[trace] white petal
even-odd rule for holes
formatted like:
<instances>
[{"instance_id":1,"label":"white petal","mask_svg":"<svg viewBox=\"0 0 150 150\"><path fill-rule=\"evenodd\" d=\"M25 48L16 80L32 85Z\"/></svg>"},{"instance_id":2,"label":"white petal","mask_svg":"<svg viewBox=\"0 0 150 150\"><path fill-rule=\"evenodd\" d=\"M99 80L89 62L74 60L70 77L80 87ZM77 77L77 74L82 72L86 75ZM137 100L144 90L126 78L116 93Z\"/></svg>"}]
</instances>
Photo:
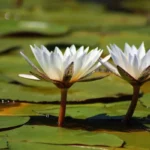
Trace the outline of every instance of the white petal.
<instances>
[{"instance_id":1,"label":"white petal","mask_svg":"<svg viewBox=\"0 0 150 150\"><path fill-rule=\"evenodd\" d=\"M110 53L115 64L118 65L136 79L138 79L144 69L150 65L150 60L149 62L150 56L150 51L149 53L148 51L146 55L145 52L144 44L143 42L138 50L137 49L134 45L132 47L125 43L124 54L118 46L114 45L110 45L110 47L107 46L108 50ZM116 72L113 67L110 66L108 62L107 62L103 64L105 66L111 70L113 71L111 72Z\"/></svg>"},{"instance_id":2,"label":"white petal","mask_svg":"<svg viewBox=\"0 0 150 150\"><path fill-rule=\"evenodd\" d=\"M64 58L63 67L65 71L66 69L69 65L70 64L72 63L70 62L74 62L73 56L71 56L67 57L65 60Z\"/></svg>"},{"instance_id":3,"label":"white petal","mask_svg":"<svg viewBox=\"0 0 150 150\"><path fill-rule=\"evenodd\" d=\"M120 55L122 54L119 54L123 52L122 51L117 45L113 44L114 45L110 45L112 52L116 54L117 56L117 54Z\"/></svg>"},{"instance_id":4,"label":"white petal","mask_svg":"<svg viewBox=\"0 0 150 150\"><path fill-rule=\"evenodd\" d=\"M42 55L41 62L43 68L41 68L45 71L48 70L49 67L50 57L49 53L47 53L44 51L42 51Z\"/></svg>"},{"instance_id":5,"label":"white petal","mask_svg":"<svg viewBox=\"0 0 150 150\"><path fill-rule=\"evenodd\" d=\"M141 60L145 55L145 50L144 43L142 43L139 48L138 51L138 56Z\"/></svg>"},{"instance_id":6,"label":"white petal","mask_svg":"<svg viewBox=\"0 0 150 150\"><path fill-rule=\"evenodd\" d=\"M142 71L147 68L150 64L150 60L149 62L150 56L150 49L143 58L142 58L140 66L140 70Z\"/></svg>"},{"instance_id":7,"label":"white petal","mask_svg":"<svg viewBox=\"0 0 150 150\"><path fill-rule=\"evenodd\" d=\"M116 45L114 44L115 45L111 45L112 50L110 50L109 46L108 49L114 62L116 66L118 65L125 70L128 70L126 69L127 67L127 59L125 55L125 53L123 53L121 49Z\"/></svg>"},{"instance_id":8,"label":"white petal","mask_svg":"<svg viewBox=\"0 0 150 150\"><path fill-rule=\"evenodd\" d=\"M71 56L70 48L67 47L64 53L64 60L65 60L70 56Z\"/></svg>"},{"instance_id":9,"label":"white petal","mask_svg":"<svg viewBox=\"0 0 150 150\"><path fill-rule=\"evenodd\" d=\"M115 50L115 49L114 45L110 45L112 49L111 50L109 46L107 46L107 48L115 64L117 65L122 61L121 58L120 50Z\"/></svg>"},{"instance_id":10,"label":"white petal","mask_svg":"<svg viewBox=\"0 0 150 150\"><path fill-rule=\"evenodd\" d=\"M117 52L122 52L122 51L115 43L113 46L115 50L119 51Z\"/></svg>"},{"instance_id":11,"label":"white petal","mask_svg":"<svg viewBox=\"0 0 150 150\"><path fill-rule=\"evenodd\" d=\"M35 47L31 46L30 46L33 53L35 57L42 69L44 68L45 63L43 61L42 49L41 51L36 45Z\"/></svg>"},{"instance_id":12,"label":"white petal","mask_svg":"<svg viewBox=\"0 0 150 150\"><path fill-rule=\"evenodd\" d=\"M135 55L133 54L137 55L138 53L138 52L137 48L133 45L132 48L132 54Z\"/></svg>"},{"instance_id":13,"label":"white petal","mask_svg":"<svg viewBox=\"0 0 150 150\"><path fill-rule=\"evenodd\" d=\"M81 72L79 72L81 68L83 61L82 63L82 58L80 58L75 61L74 62L74 66L73 77L80 73Z\"/></svg>"},{"instance_id":14,"label":"white petal","mask_svg":"<svg viewBox=\"0 0 150 150\"><path fill-rule=\"evenodd\" d=\"M101 56L103 52L103 50L99 49L100 53L99 55Z\"/></svg>"},{"instance_id":15,"label":"white petal","mask_svg":"<svg viewBox=\"0 0 150 150\"><path fill-rule=\"evenodd\" d=\"M125 43L124 52L127 58L128 58L129 54L132 53L132 50L129 44L127 43Z\"/></svg>"},{"instance_id":16,"label":"white petal","mask_svg":"<svg viewBox=\"0 0 150 150\"><path fill-rule=\"evenodd\" d=\"M97 51L92 51L87 55L83 58L84 63L83 64L81 68L84 72L85 72L90 69L94 64L95 66L95 64L98 60L100 58L101 52L96 50Z\"/></svg>"},{"instance_id":17,"label":"white petal","mask_svg":"<svg viewBox=\"0 0 150 150\"><path fill-rule=\"evenodd\" d=\"M26 74L20 74L17 76L24 78L35 80L40 80L40 79L32 75Z\"/></svg>"},{"instance_id":18,"label":"white petal","mask_svg":"<svg viewBox=\"0 0 150 150\"><path fill-rule=\"evenodd\" d=\"M119 64L118 65L124 69L126 72L128 69L128 60L124 53L123 52L119 53L121 54Z\"/></svg>"},{"instance_id":19,"label":"white petal","mask_svg":"<svg viewBox=\"0 0 150 150\"><path fill-rule=\"evenodd\" d=\"M89 48L89 47L88 47L84 50L86 54L87 52L88 54Z\"/></svg>"},{"instance_id":20,"label":"white petal","mask_svg":"<svg viewBox=\"0 0 150 150\"><path fill-rule=\"evenodd\" d=\"M84 50L84 47L82 46L78 49L77 53L76 58L78 58L85 54L83 50Z\"/></svg>"},{"instance_id":21,"label":"white petal","mask_svg":"<svg viewBox=\"0 0 150 150\"><path fill-rule=\"evenodd\" d=\"M100 58L99 60L101 64L102 64L109 70L113 73L119 76L120 76L119 72L118 72L117 68L116 68L111 64L108 62L103 62Z\"/></svg>"},{"instance_id":22,"label":"white petal","mask_svg":"<svg viewBox=\"0 0 150 150\"><path fill-rule=\"evenodd\" d=\"M120 57L117 57L113 52L109 53L111 54L111 57L113 61L116 66L119 64L120 64L121 61L119 61L120 59Z\"/></svg>"},{"instance_id":23,"label":"white petal","mask_svg":"<svg viewBox=\"0 0 150 150\"><path fill-rule=\"evenodd\" d=\"M135 79L138 79L140 75L142 72L140 72L138 63L138 59L136 55L135 54L132 66L132 72L127 71L129 72L128 73L132 75Z\"/></svg>"},{"instance_id":24,"label":"white petal","mask_svg":"<svg viewBox=\"0 0 150 150\"><path fill-rule=\"evenodd\" d=\"M63 55L61 50L57 47L55 47L54 52L58 54L62 60L63 62Z\"/></svg>"},{"instance_id":25,"label":"white petal","mask_svg":"<svg viewBox=\"0 0 150 150\"><path fill-rule=\"evenodd\" d=\"M93 66L86 72L85 71L85 75L84 73L81 77L83 77L89 74L90 73L91 73L101 66L101 63L99 61L97 64Z\"/></svg>"},{"instance_id":26,"label":"white petal","mask_svg":"<svg viewBox=\"0 0 150 150\"><path fill-rule=\"evenodd\" d=\"M96 50L91 51L90 53L86 55L81 58L82 62L82 64L77 73L78 74L74 74L75 79L76 78L80 78L85 76L99 67L101 64L97 62L100 56L100 54L101 52L96 49ZM98 66L96 65L99 64Z\"/></svg>"},{"instance_id":27,"label":"white petal","mask_svg":"<svg viewBox=\"0 0 150 150\"><path fill-rule=\"evenodd\" d=\"M63 65L64 61L62 60L60 55L57 53L54 54L53 52L50 57L50 60L51 58L53 62L50 62L49 67L53 64L50 63L53 63L56 68L57 68L61 71L65 70L64 69L64 66Z\"/></svg>"},{"instance_id":28,"label":"white petal","mask_svg":"<svg viewBox=\"0 0 150 150\"><path fill-rule=\"evenodd\" d=\"M50 52L49 51L44 45L41 45L41 50L44 51L48 56Z\"/></svg>"},{"instance_id":29,"label":"white petal","mask_svg":"<svg viewBox=\"0 0 150 150\"><path fill-rule=\"evenodd\" d=\"M102 58L102 62L105 62L109 60L111 56L112 55L107 55L106 57Z\"/></svg>"},{"instance_id":30,"label":"white petal","mask_svg":"<svg viewBox=\"0 0 150 150\"><path fill-rule=\"evenodd\" d=\"M60 66L58 59L56 58L58 58L53 52L50 57L50 62L49 67L46 73L50 78L51 79L61 81L62 79L63 74L62 69L61 71L58 67L59 64Z\"/></svg>"},{"instance_id":31,"label":"white petal","mask_svg":"<svg viewBox=\"0 0 150 150\"><path fill-rule=\"evenodd\" d=\"M111 50L109 46L106 46L109 52L110 54L111 52Z\"/></svg>"},{"instance_id":32,"label":"white petal","mask_svg":"<svg viewBox=\"0 0 150 150\"><path fill-rule=\"evenodd\" d=\"M29 59L23 52L20 52L20 53L29 64L36 70L40 72L40 71Z\"/></svg>"},{"instance_id":33,"label":"white petal","mask_svg":"<svg viewBox=\"0 0 150 150\"><path fill-rule=\"evenodd\" d=\"M76 49L75 45L71 45L70 50L72 54L72 55L76 54Z\"/></svg>"}]
</instances>

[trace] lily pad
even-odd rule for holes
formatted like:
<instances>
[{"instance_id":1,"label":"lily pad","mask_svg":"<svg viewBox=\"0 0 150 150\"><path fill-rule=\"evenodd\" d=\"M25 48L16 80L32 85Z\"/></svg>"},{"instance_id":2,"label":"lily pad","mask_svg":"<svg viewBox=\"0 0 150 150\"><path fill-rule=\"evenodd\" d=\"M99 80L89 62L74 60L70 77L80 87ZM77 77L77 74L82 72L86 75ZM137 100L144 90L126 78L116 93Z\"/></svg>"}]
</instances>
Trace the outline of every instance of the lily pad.
<instances>
[{"instance_id":1,"label":"lily pad","mask_svg":"<svg viewBox=\"0 0 150 150\"><path fill-rule=\"evenodd\" d=\"M2 150L8 148L6 139L4 138L6 137L0 137L0 150Z\"/></svg>"},{"instance_id":2,"label":"lily pad","mask_svg":"<svg viewBox=\"0 0 150 150\"><path fill-rule=\"evenodd\" d=\"M16 35L20 33L22 33L22 35L28 35L28 34L32 35L36 34L43 35L41 34L46 35L55 35L66 34L64 33L68 32L68 28L69 27L55 24L50 24L46 22L34 21L18 21L10 20L4 21L6 20L1 20L0 22L1 26L0 30L1 36L4 35L12 35L12 34Z\"/></svg>"},{"instance_id":3,"label":"lily pad","mask_svg":"<svg viewBox=\"0 0 150 150\"><path fill-rule=\"evenodd\" d=\"M9 52L21 49L21 47L14 44L14 47L12 44L10 48L8 45L3 46L3 44L0 49L0 54L4 54Z\"/></svg>"},{"instance_id":4,"label":"lily pad","mask_svg":"<svg viewBox=\"0 0 150 150\"><path fill-rule=\"evenodd\" d=\"M0 116L0 129L3 129L13 127L19 126L24 124L28 122L30 118L31 117L22 117L8 116Z\"/></svg>"},{"instance_id":5,"label":"lily pad","mask_svg":"<svg viewBox=\"0 0 150 150\"><path fill-rule=\"evenodd\" d=\"M120 102L111 104L107 104L106 106L107 108L111 113L108 114L112 116L116 115L120 115L118 116L125 115L129 106L131 102L131 100L130 100L126 102ZM135 110L133 116L136 117L142 118L143 117L147 117L145 116L149 115L149 109L146 108L142 106L140 102L138 102Z\"/></svg>"},{"instance_id":6,"label":"lily pad","mask_svg":"<svg viewBox=\"0 0 150 150\"><path fill-rule=\"evenodd\" d=\"M102 114L106 113L106 109L104 108L104 104L94 104L92 105L86 104L84 105L67 105L66 116L68 116L78 119L84 119L95 116L95 115ZM49 106L49 108L47 107L48 108L42 111L39 107L39 110L35 110L37 113L42 114L48 114L56 116L58 116L59 112L59 107L61 106L53 107ZM90 110L90 115L89 113Z\"/></svg>"},{"instance_id":7,"label":"lily pad","mask_svg":"<svg viewBox=\"0 0 150 150\"><path fill-rule=\"evenodd\" d=\"M126 83L122 80L116 78L116 77L111 76L104 79L96 81L85 83L77 83L72 86L69 90L68 97L68 101L80 101L89 100L100 101L102 97L103 101L105 99L103 98L109 99L112 97L120 97L116 94L122 93L122 95L131 94L132 92L132 88ZM49 102L56 101L60 101L60 90L51 83L38 81L32 81L25 79L20 79L26 84L2 83L0 84L1 98L3 99L7 99L23 101L36 102L40 102L44 101ZM37 85L31 85L30 82L33 83L33 82ZM111 88L113 84L115 88ZM98 87L96 88L90 88L92 87ZM119 83L118 79L119 80L121 81ZM112 101L113 103L113 98Z\"/></svg>"},{"instance_id":8,"label":"lily pad","mask_svg":"<svg viewBox=\"0 0 150 150\"><path fill-rule=\"evenodd\" d=\"M111 107L108 107L109 104L105 104L107 105L101 103L97 104L88 104L80 105L82 104L74 105L67 105L66 116L69 116L78 119L97 119L97 120L101 119L106 119L111 118L115 116L124 116L126 113L129 106L130 102L126 102L122 104L121 103L117 104L119 102L115 102ZM38 109L37 108L33 109L40 115L40 114L47 115L51 115L58 116L59 114L59 107L61 106L57 106L49 105L44 110L40 109L40 105ZM133 116L136 117L142 118L143 117L147 117L149 114L149 110L145 108L143 108L138 102L138 104L135 111ZM106 115L102 118L103 114L105 114ZM89 112L90 110L90 114Z\"/></svg>"},{"instance_id":9,"label":"lily pad","mask_svg":"<svg viewBox=\"0 0 150 150\"><path fill-rule=\"evenodd\" d=\"M144 107L148 108L149 110L150 108L150 94L143 94L145 95L141 98L140 99L140 100Z\"/></svg>"},{"instance_id":10,"label":"lily pad","mask_svg":"<svg viewBox=\"0 0 150 150\"><path fill-rule=\"evenodd\" d=\"M22 127L8 131L5 131L1 134L3 135L7 134L8 142L13 140L18 141L24 141L40 143L62 144L74 144L93 145L110 146L117 147L121 147L124 142L124 141L119 138L118 137L111 134L97 132L91 132L80 130L73 130L55 127L44 126L40 126L34 125L36 126L27 125L22 126Z\"/></svg>"},{"instance_id":11,"label":"lily pad","mask_svg":"<svg viewBox=\"0 0 150 150\"><path fill-rule=\"evenodd\" d=\"M142 150L148 150L150 146L149 145L149 144L146 139L149 139L150 137L150 133L146 131L131 131L129 132L115 132L114 134L123 139L126 143L124 147L128 149L129 147L129 150L131 149L132 150L136 150L134 149L139 150L137 149Z\"/></svg>"},{"instance_id":12,"label":"lily pad","mask_svg":"<svg viewBox=\"0 0 150 150\"><path fill-rule=\"evenodd\" d=\"M93 147L96 150L102 150L102 148L98 147L83 146L77 145L79 146L65 145L66 146L61 145L57 145L47 144L38 143L22 142L9 142L9 146L10 150L27 150L31 149L42 150L42 149L44 150L48 150L52 149L57 150L93 150ZM109 150L109 148L106 149Z\"/></svg>"},{"instance_id":13,"label":"lily pad","mask_svg":"<svg viewBox=\"0 0 150 150\"><path fill-rule=\"evenodd\" d=\"M0 54L8 54L5 58L4 56L2 61L5 61L5 64L9 63L10 64L7 57L9 57L10 60L15 60L14 63L18 60L19 61L23 60L23 63L24 64L27 66L26 62L22 59L22 58L19 53L20 52L15 50L25 51L25 52L31 59L33 56L29 45L33 45L35 44L40 46L41 45L45 45L50 51L55 49L54 48L57 46L62 50L66 49L65 48L74 44L78 47L83 46L88 46L91 48L89 49L95 48L100 45L99 40L99 36L95 34L82 33L78 32L80 33L75 33L67 36L55 38L50 37L48 38L44 37L36 38L31 38L31 36L27 37L25 41L24 38L21 38L13 37L13 39L9 37L7 38L1 38L0 42L1 46L0 50ZM7 53L10 52L12 53ZM5 60L6 57L6 62ZM21 35L19 36L21 37Z\"/></svg>"}]
</instances>

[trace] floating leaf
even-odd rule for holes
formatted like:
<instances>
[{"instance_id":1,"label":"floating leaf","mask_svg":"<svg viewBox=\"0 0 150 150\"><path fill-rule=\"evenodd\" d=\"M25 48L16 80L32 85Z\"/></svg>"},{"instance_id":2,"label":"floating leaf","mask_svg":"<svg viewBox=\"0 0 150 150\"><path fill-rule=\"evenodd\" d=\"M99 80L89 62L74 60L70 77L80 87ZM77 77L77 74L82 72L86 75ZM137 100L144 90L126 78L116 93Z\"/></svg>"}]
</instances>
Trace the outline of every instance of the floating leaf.
<instances>
[{"instance_id":1,"label":"floating leaf","mask_svg":"<svg viewBox=\"0 0 150 150\"><path fill-rule=\"evenodd\" d=\"M1 20L0 22L1 26L0 30L1 36L4 35L17 35L21 34L21 36L34 35L55 35L66 34L64 33L68 32L68 27L60 25L54 24L50 24L46 22L34 21L18 21L10 20L4 21L6 20Z\"/></svg>"},{"instance_id":2,"label":"floating leaf","mask_svg":"<svg viewBox=\"0 0 150 150\"><path fill-rule=\"evenodd\" d=\"M19 126L24 124L29 121L30 117L22 117L8 116L0 116L0 129L3 129L13 127Z\"/></svg>"},{"instance_id":3,"label":"floating leaf","mask_svg":"<svg viewBox=\"0 0 150 150\"><path fill-rule=\"evenodd\" d=\"M77 145L79 146L65 145L66 146L61 145L45 144L36 143L24 142L9 142L9 148L12 150L27 150L31 149L42 150L52 150L50 149L57 150L92 150L92 149L97 150L101 150L104 148L96 147L85 146ZM106 149L109 150L109 148Z\"/></svg>"},{"instance_id":4,"label":"floating leaf","mask_svg":"<svg viewBox=\"0 0 150 150\"><path fill-rule=\"evenodd\" d=\"M3 46L3 44L0 49L0 54L5 54L9 52L21 49L21 47L14 44L14 47L13 44L10 48L8 45Z\"/></svg>"},{"instance_id":5,"label":"floating leaf","mask_svg":"<svg viewBox=\"0 0 150 150\"><path fill-rule=\"evenodd\" d=\"M22 141L34 142L38 143L42 143L61 144L75 144L92 145L111 146L116 147L120 147L125 142L119 138L118 137L111 134L97 132L91 132L80 130L73 130L55 127L43 126L36 126L38 125L33 126L29 125L26 125L19 128L8 131L3 132L2 135L3 135L7 134L8 140Z\"/></svg>"},{"instance_id":6,"label":"floating leaf","mask_svg":"<svg viewBox=\"0 0 150 150\"><path fill-rule=\"evenodd\" d=\"M149 139L150 137L150 133L146 131L140 131L132 130L134 131L126 132L115 132L114 134L118 136L124 140L126 142L125 147L128 150L128 148L132 150L149 150L150 145L148 141L145 139Z\"/></svg>"},{"instance_id":7,"label":"floating leaf","mask_svg":"<svg viewBox=\"0 0 150 150\"><path fill-rule=\"evenodd\" d=\"M8 148L6 139L4 138L6 137L1 137L0 135L0 150L4 150L4 149Z\"/></svg>"},{"instance_id":8,"label":"floating leaf","mask_svg":"<svg viewBox=\"0 0 150 150\"><path fill-rule=\"evenodd\" d=\"M141 98L140 99L141 102L145 107L150 109L150 94L143 94L145 95Z\"/></svg>"},{"instance_id":9,"label":"floating leaf","mask_svg":"<svg viewBox=\"0 0 150 150\"><path fill-rule=\"evenodd\" d=\"M99 114L103 114L109 112L104 108L104 104L86 104L82 105L67 105L66 116L68 116L78 119L84 119L95 116ZM60 107L59 105L54 107L54 106L49 105L49 106L46 107L48 108L41 110L40 107L34 111L40 114L47 114L51 115L58 116L59 112L59 107ZM89 112L90 110L90 114Z\"/></svg>"},{"instance_id":10,"label":"floating leaf","mask_svg":"<svg viewBox=\"0 0 150 150\"><path fill-rule=\"evenodd\" d=\"M122 102L109 104L106 105L107 108L111 113L108 114L112 116L116 115L114 116L119 115L117 116L125 115L129 106L130 102L130 101L126 102ZM141 117L139 118L143 117L146 117L149 113L149 109L143 107L140 102L138 102L135 110L133 116L136 117Z\"/></svg>"},{"instance_id":11,"label":"floating leaf","mask_svg":"<svg viewBox=\"0 0 150 150\"><path fill-rule=\"evenodd\" d=\"M18 77L18 79L16 78L18 81L21 81L19 85L19 82L17 84L13 84L13 82L10 84L2 83L0 84L0 88L1 98L6 99L17 100L21 101L40 102L45 101L49 102L56 101L60 101L60 91L51 83L47 82L31 81L26 79L22 79ZM130 86L125 82L116 77L112 76L110 76L106 78L95 82L83 83L77 83L69 89L68 100L69 101L80 101L89 100L87 99L99 101L102 99L107 98L105 99L112 97L120 97L116 95L120 93L121 93L125 95L128 94L132 93L132 90ZM111 88L113 84L115 88ZM96 88L91 88L93 87L98 87Z\"/></svg>"},{"instance_id":12,"label":"floating leaf","mask_svg":"<svg viewBox=\"0 0 150 150\"><path fill-rule=\"evenodd\" d=\"M118 105L118 102L116 102L112 104L114 105L108 107L109 104L103 104L101 103L95 104L73 105L67 105L66 116L69 116L78 119L87 119L91 118L99 120L102 119L102 117L103 114L105 114L105 117L104 116L103 119L108 119L108 117L110 118L114 116L123 116L126 114L128 107L128 106L130 102L126 102L122 104L121 105L121 101ZM36 112L40 114L47 114L57 116L59 115L59 106L48 105L45 109L41 110L39 105L39 108L34 108L35 112ZM138 102L138 104L135 111L133 116L136 117L145 117L149 115L149 110L145 108L143 108Z\"/></svg>"}]
</instances>

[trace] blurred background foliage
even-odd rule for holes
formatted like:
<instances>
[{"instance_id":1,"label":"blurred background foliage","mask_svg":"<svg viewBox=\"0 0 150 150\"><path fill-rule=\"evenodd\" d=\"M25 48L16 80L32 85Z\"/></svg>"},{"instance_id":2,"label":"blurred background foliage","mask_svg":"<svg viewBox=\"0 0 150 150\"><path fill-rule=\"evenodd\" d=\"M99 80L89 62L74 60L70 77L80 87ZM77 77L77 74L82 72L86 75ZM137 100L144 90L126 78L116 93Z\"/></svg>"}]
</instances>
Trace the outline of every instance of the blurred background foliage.
<instances>
[{"instance_id":1,"label":"blurred background foliage","mask_svg":"<svg viewBox=\"0 0 150 150\"><path fill-rule=\"evenodd\" d=\"M112 43L115 43L122 47L126 41L130 44L134 44L138 46L144 40L147 49L150 48L149 38L150 30L149 20L150 2L149 0L85 0L0 0L0 24L1 22L0 35L3 36L9 35L24 37L24 36L29 37L49 36L50 39L53 35L55 38L55 42L58 38L58 42L55 44L59 44L61 40L68 36L75 37L71 42L78 45L78 37L83 37L83 43L83 44L92 46L92 42L85 43L84 39L88 38L90 41L90 37L96 41L96 36L98 40L93 46L99 46L104 49L106 49L105 45ZM82 45L82 38L79 43Z\"/></svg>"}]
</instances>

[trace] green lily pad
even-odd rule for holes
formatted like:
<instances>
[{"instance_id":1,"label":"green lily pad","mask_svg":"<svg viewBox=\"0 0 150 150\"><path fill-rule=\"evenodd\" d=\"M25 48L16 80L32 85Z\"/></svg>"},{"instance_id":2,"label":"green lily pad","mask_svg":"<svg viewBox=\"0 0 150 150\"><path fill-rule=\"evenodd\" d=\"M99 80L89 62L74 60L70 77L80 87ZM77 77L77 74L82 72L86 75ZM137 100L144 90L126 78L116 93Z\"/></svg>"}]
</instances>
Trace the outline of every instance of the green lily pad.
<instances>
[{"instance_id":1,"label":"green lily pad","mask_svg":"<svg viewBox=\"0 0 150 150\"><path fill-rule=\"evenodd\" d=\"M4 138L6 137L0 137L0 150L3 149L1 150L8 148L6 139Z\"/></svg>"},{"instance_id":2,"label":"green lily pad","mask_svg":"<svg viewBox=\"0 0 150 150\"><path fill-rule=\"evenodd\" d=\"M1 43L0 54L9 54L6 52L14 52L17 50L25 51L26 54L28 54L28 56L32 58L34 56L31 54L31 50L29 45L33 45L35 44L39 46L41 45L45 45L49 50L55 50L53 49L57 46L62 50L66 49L65 48L74 44L78 47L83 46L88 46L91 48L89 49L95 48L100 45L99 38L99 36L95 34L84 33L80 32L76 32L67 36L62 36L55 38L50 37L48 38L44 37L36 38L31 38L31 36L30 36L24 40L25 36L24 38L21 38L13 37L13 39L10 37L5 38L1 38L0 45ZM17 58L21 60L22 57L20 56L18 51L17 51L15 56L9 55L10 59L14 59L14 57L18 56ZM20 34L19 37L23 37L24 36ZM26 64L26 62L23 63ZM49 33L44 33L47 34Z\"/></svg>"},{"instance_id":3,"label":"green lily pad","mask_svg":"<svg viewBox=\"0 0 150 150\"><path fill-rule=\"evenodd\" d=\"M104 108L104 104L86 104L84 105L67 105L66 116L68 116L78 119L84 119L95 116L99 114L102 114L107 113L106 109ZM48 109L48 107L45 109L41 110L40 108L35 110L35 112L39 113L40 114L47 114L51 115L58 116L59 112L59 107L60 107L59 105L54 107L53 108L50 104ZM89 113L90 110L90 115Z\"/></svg>"},{"instance_id":4,"label":"green lily pad","mask_svg":"<svg viewBox=\"0 0 150 150\"><path fill-rule=\"evenodd\" d=\"M120 115L118 116L125 115L127 111L131 101L130 100L126 102L120 102L111 104L107 104L106 106L107 108L111 113L108 114L112 116L116 115ZM150 112L148 111L150 110L142 106L140 102L138 102L135 110L133 116L136 117L144 117L148 116Z\"/></svg>"},{"instance_id":5,"label":"green lily pad","mask_svg":"<svg viewBox=\"0 0 150 150\"><path fill-rule=\"evenodd\" d=\"M124 141L119 138L118 137L111 134L97 132L91 132L80 130L73 130L55 127L43 126L36 126L38 125L33 126L27 125L22 126L22 127L8 131L5 131L1 134L3 135L7 134L7 136L8 142L13 140L18 141L24 141L40 143L62 144L74 144L93 145L110 146L117 147L121 147L124 142Z\"/></svg>"},{"instance_id":6,"label":"green lily pad","mask_svg":"<svg viewBox=\"0 0 150 150\"><path fill-rule=\"evenodd\" d=\"M115 103L111 106L107 106L111 104L107 104L100 103L90 104L80 104L80 102L76 102L76 104L67 104L66 115L77 119L85 119L89 118L102 119L100 115L105 114L110 117L117 116L124 116L129 106L130 102L113 102ZM10 115L21 116L19 115L26 116L37 116L49 115L58 116L60 106L58 102L53 102L57 104L37 104L27 103L9 102L8 104L7 100L0 104L1 112L2 115ZM147 117L149 114L149 109L143 107L138 103L135 111L133 116L136 117ZM5 110L9 110L8 111L6 114ZM89 112L90 110L90 114Z\"/></svg>"},{"instance_id":7,"label":"green lily pad","mask_svg":"<svg viewBox=\"0 0 150 150\"><path fill-rule=\"evenodd\" d=\"M66 34L64 33L68 32L68 27L64 26L60 25L62 26L55 24L50 24L46 22L32 21L18 21L10 20L4 21L6 20L1 20L0 22L1 26L0 33L1 31L1 35L8 35L20 33L32 34L36 33L38 34L49 35Z\"/></svg>"},{"instance_id":8,"label":"green lily pad","mask_svg":"<svg viewBox=\"0 0 150 150\"><path fill-rule=\"evenodd\" d=\"M118 102L116 102L110 107L108 107L109 104L101 104L103 103L95 104L88 104L80 105L82 104L74 105L67 105L66 114L66 116L69 116L78 119L86 119L88 118L99 119L97 120L102 119L102 115L105 114L106 114L105 118L109 117L118 116L124 116L126 113L129 106L130 102L125 102L122 104ZM51 115L58 116L59 114L59 107L61 106L56 106L50 105L48 106L42 110L43 109L38 108L32 109L36 112L40 115L40 114L47 115ZM138 118L146 117L150 114L148 109L144 108L138 103L135 111L133 115L135 117L140 117ZM90 110L90 114L89 112Z\"/></svg>"},{"instance_id":9,"label":"green lily pad","mask_svg":"<svg viewBox=\"0 0 150 150\"><path fill-rule=\"evenodd\" d=\"M14 44L14 47L12 44L10 48L8 45L6 45L4 46L3 44L0 49L0 54L4 54L9 52L21 49L21 47Z\"/></svg>"},{"instance_id":10,"label":"green lily pad","mask_svg":"<svg viewBox=\"0 0 150 150\"><path fill-rule=\"evenodd\" d=\"M149 40L149 36L148 34L144 34L136 33L139 32L139 28L138 31L136 32L127 31L118 32L113 34L108 33L107 36L106 36L100 40L101 44L101 47L104 49L106 49L106 45L109 45L110 43L114 43L123 49L124 49L124 46L125 42L129 43L130 45L134 45L133 44L137 46L138 48L143 41L144 41L146 51L147 50L148 50L150 46ZM150 30L146 31L149 32ZM106 42L103 42L104 41Z\"/></svg>"},{"instance_id":11,"label":"green lily pad","mask_svg":"<svg viewBox=\"0 0 150 150\"><path fill-rule=\"evenodd\" d=\"M141 102L144 106L145 107L150 109L150 94L143 94L145 95L141 98L140 99Z\"/></svg>"},{"instance_id":12,"label":"green lily pad","mask_svg":"<svg viewBox=\"0 0 150 150\"><path fill-rule=\"evenodd\" d=\"M20 79L22 80L24 84L16 83L2 83L0 84L1 98L4 99L8 99L21 101L38 102L47 101L45 102L60 101L60 92L58 88L56 87L51 83L47 82L35 81L31 81L27 79ZM72 86L69 90L68 95L68 101L82 101L87 100L100 101L102 97L103 99L106 98L106 100L111 97L118 98L117 94L121 93L126 95L127 94L131 94L132 90L129 84L128 84L122 80L116 78L116 77L111 76L104 79L91 82L83 83L77 83ZM31 85L30 82L33 83L33 82L36 84ZM111 88L113 84L115 88ZM98 87L96 88L90 88L92 87Z\"/></svg>"},{"instance_id":13,"label":"green lily pad","mask_svg":"<svg viewBox=\"0 0 150 150\"><path fill-rule=\"evenodd\" d=\"M96 150L102 150L102 148L101 147L83 146L77 145L79 146L66 145L64 146L60 145L44 144L37 143L23 142L9 142L9 148L12 150L27 150L31 149L42 150L42 149L44 150L48 150L52 149L57 150L92 150L94 148ZM108 148L107 148L107 150L112 150Z\"/></svg>"},{"instance_id":14,"label":"green lily pad","mask_svg":"<svg viewBox=\"0 0 150 150\"><path fill-rule=\"evenodd\" d=\"M22 117L8 116L0 116L0 129L8 128L13 127L19 126L24 124L28 122L30 118L31 117Z\"/></svg>"},{"instance_id":15,"label":"green lily pad","mask_svg":"<svg viewBox=\"0 0 150 150\"><path fill-rule=\"evenodd\" d=\"M129 150L131 149L132 150L148 150L150 146L146 139L149 139L150 137L150 133L146 131L138 131L132 130L134 131L126 132L115 132L114 134L116 135L125 141L126 143L124 147L128 149L129 147Z\"/></svg>"}]
</instances>

